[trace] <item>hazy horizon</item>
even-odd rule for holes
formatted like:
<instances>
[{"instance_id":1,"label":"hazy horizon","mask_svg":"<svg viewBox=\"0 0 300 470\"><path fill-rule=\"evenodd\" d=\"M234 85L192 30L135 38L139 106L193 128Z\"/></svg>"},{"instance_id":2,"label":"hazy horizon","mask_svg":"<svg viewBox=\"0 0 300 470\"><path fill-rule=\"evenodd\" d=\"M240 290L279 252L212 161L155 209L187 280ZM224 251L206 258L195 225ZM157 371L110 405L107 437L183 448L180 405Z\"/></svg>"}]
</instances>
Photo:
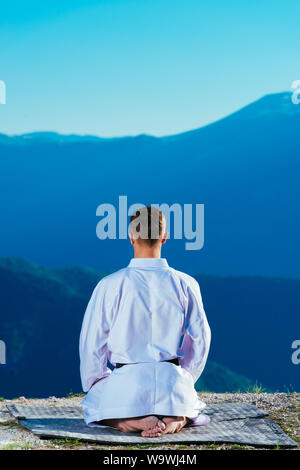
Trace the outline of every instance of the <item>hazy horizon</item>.
<instances>
[{"instance_id":1,"label":"hazy horizon","mask_svg":"<svg viewBox=\"0 0 300 470\"><path fill-rule=\"evenodd\" d=\"M144 135L146 136L158 138L165 137L173 136L203 128L210 125L222 120L230 116L252 104L257 102L268 96L282 95L283 94L288 93L292 94L292 91L284 90L276 93L268 93L264 95L259 97L253 101L248 103L241 107L215 120L202 125L200 125L192 129L185 129L172 134L167 134L157 135L146 133L132 134L116 135L106 136L94 134L87 132L82 134L73 132L66 133L51 129L43 129L25 132L23 133L0 133L8 136L9 137L18 137L30 135L35 134L55 134L65 136L91 137L95 137L101 139L116 139L130 137L136 137Z\"/></svg>"}]
</instances>

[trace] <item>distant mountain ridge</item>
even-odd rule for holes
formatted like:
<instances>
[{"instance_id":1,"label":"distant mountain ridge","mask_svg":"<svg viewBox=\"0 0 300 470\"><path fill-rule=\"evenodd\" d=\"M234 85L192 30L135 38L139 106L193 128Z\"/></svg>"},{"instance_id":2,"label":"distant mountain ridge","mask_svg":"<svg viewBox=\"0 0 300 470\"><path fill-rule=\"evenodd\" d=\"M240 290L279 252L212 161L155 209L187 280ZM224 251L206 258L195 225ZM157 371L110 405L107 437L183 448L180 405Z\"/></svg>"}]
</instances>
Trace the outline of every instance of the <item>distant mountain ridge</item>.
<instances>
[{"instance_id":1,"label":"distant mountain ridge","mask_svg":"<svg viewBox=\"0 0 300 470\"><path fill-rule=\"evenodd\" d=\"M30 145L33 143L43 142L59 144L57 143L68 143L83 142L90 141L95 142L103 140L113 140L108 138L106 139L99 137L91 135L77 135L75 134L65 135L54 132L31 132L33 133L22 134L18 135L8 136L4 134L0 134L0 144L15 145Z\"/></svg>"},{"instance_id":2,"label":"distant mountain ridge","mask_svg":"<svg viewBox=\"0 0 300 470\"><path fill-rule=\"evenodd\" d=\"M63 136L53 133L36 133L11 137L0 135L0 163L1 255L23 257L49 266L86 265L107 271L126 262L128 240L99 240L96 236L96 208L103 203L111 203L118 209L118 197L125 194L128 198L128 206L134 203L205 204L205 235L204 248L199 251L185 251L185 240L169 240L165 248L166 257L174 267L196 274L201 265L201 272L220 275L256 275L300 278L300 209L299 205L300 145L298 137L300 129L300 106L292 104L290 92L267 96L216 122L193 131L159 138L145 135L111 139L88 136Z\"/></svg>"},{"instance_id":3,"label":"distant mountain ridge","mask_svg":"<svg viewBox=\"0 0 300 470\"><path fill-rule=\"evenodd\" d=\"M15 258L0 258L0 338L7 343L7 365L0 367L0 396L13 397L20 395L31 396L62 396L72 391L78 393L81 389L79 378L78 340L83 315L92 290L104 274L90 268L79 267L59 269L49 269ZM220 392L245 391L261 384L268 390L299 391L300 387L298 368L291 361L291 344L297 331L300 303L300 281L243 277L238 278L206 276L196 276L200 286L205 309L212 331L212 343L208 363L196 386L198 390Z\"/></svg>"},{"instance_id":4,"label":"distant mountain ridge","mask_svg":"<svg viewBox=\"0 0 300 470\"><path fill-rule=\"evenodd\" d=\"M181 136L185 136L201 132L202 130L228 119L236 118L239 119L243 117L252 119L263 118L268 115L272 117L285 115L290 116L300 115L300 106L294 105L291 99L291 92L279 92L281 93L269 94L220 119L196 129L175 134L163 136L154 136L150 134L139 134L131 136L105 137L93 135L66 134L62 134L52 131L39 131L28 133L8 136L0 133L0 143L9 143L26 142L28 145L34 141L40 141L58 143L64 142L67 143L91 141L108 141L122 139L133 139L143 137L157 139L175 139Z\"/></svg>"}]
</instances>

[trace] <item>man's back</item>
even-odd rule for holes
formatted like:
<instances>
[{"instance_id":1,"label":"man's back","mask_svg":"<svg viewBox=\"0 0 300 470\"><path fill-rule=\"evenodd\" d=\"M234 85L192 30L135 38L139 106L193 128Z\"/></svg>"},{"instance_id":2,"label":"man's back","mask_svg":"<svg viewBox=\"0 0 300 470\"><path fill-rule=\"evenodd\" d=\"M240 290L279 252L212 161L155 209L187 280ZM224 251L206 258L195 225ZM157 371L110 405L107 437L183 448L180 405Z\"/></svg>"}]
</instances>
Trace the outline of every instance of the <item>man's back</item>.
<instances>
[{"instance_id":1,"label":"man's back","mask_svg":"<svg viewBox=\"0 0 300 470\"><path fill-rule=\"evenodd\" d=\"M128 267L117 272L107 278L106 286L110 299L114 299L111 307L111 325L108 340L109 357L112 362L130 363L160 361L173 358L180 354L178 350L185 323L185 315L188 307L187 296L188 276L169 267L166 259L156 258L133 258Z\"/></svg>"},{"instance_id":2,"label":"man's back","mask_svg":"<svg viewBox=\"0 0 300 470\"><path fill-rule=\"evenodd\" d=\"M178 357L181 366L191 373L195 381L202 372L207 358L210 342L210 330L203 307L199 286L195 279L168 266L166 259L158 258L133 258L127 267L102 279L95 289L88 305L82 327L80 340L81 374L83 388L86 392L98 380L110 374L107 364L107 358L114 365L118 363L150 363L163 361Z\"/></svg>"}]
</instances>

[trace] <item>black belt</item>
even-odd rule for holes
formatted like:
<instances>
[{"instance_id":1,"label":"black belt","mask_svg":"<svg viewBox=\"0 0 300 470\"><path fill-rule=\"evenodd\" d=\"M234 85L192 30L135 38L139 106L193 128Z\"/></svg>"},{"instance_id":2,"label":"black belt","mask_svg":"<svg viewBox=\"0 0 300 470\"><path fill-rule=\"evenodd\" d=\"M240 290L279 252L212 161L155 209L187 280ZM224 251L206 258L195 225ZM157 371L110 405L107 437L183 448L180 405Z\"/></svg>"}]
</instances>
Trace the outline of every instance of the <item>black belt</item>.
<instances>
[{"instance_id":1,"label":"black belt","mask_svg":"<svg viewBox=\"0 0 300 470\"><path fill-rule=\"evenodd\" d=\"M164 361L159 361L162 362L170 362L178 366L179 366L179 362L178 358L173 358L175 359L172 359ZM119 368L125 365L129 365L130 364L120 363L116 363L116 368Z\"/></svg>"}]
</instances>

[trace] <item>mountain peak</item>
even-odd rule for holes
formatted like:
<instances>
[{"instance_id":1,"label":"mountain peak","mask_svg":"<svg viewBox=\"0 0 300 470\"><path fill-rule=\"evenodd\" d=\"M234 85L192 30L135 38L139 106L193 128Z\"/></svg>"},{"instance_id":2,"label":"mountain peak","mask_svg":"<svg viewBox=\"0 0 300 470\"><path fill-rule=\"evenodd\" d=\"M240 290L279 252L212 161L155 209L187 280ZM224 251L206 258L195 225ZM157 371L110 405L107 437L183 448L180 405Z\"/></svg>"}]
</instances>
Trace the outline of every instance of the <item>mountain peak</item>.
<instances>
[{"instance_id":1,"label":"mountain peak","mask_svg":"<svg viewBox=\"0 0 300 470\"><path fill-rule=\"evenodd\" d=\"M291 115L300 114L300 105L297 105L292 102L292 92L280 92L282 93L269 94L265 95L259 99L253 102L234 113L236 115L241 116L246 113L248 118L269 115L279 115L277 114L286 115Z\"/></svg>"}]
</instances>

